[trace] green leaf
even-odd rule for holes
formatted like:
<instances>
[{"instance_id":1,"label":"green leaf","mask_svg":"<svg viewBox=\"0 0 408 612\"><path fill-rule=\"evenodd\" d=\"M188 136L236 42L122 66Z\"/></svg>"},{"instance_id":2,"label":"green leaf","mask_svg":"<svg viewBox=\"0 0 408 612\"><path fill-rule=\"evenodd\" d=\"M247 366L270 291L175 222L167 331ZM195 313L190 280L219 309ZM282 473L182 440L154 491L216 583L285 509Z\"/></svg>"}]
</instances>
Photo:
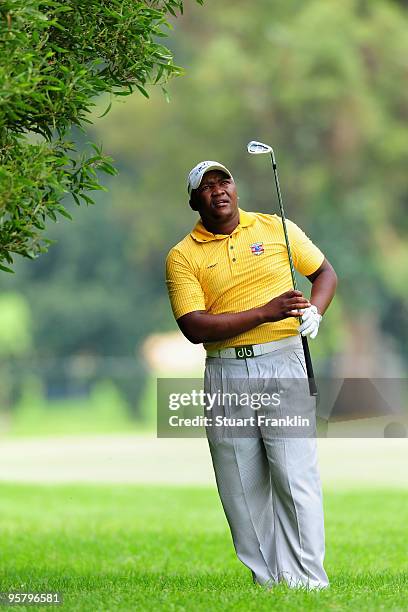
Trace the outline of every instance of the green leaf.
<instances>
[{"instance_id":1,"label":"green leaf","mask_svg":"<svg viewBox=\"0 0 408 612\"><path fill-rule=\"evenodd\" d=\"M136 84L136 86L143 95L147 98L149 98L149 95L145 88L138 84Z\"/></svg>"},{"instance_id":2,"label":"green leaf","mask_svg":"<svg viewBox=\"0 0 408 612\"><path fill-rule=\"evenodd\" d=\"M108 114L108 113L110 110L112 106L112 102L111 100L107 108L98 118L101 118Z\"/></svg>"},{"instance_id":3,"label":"green leaf","mask_svg":"<svg viewBox=\"0 0 408 612\"><path fill-rule=\"evenodd\" d=\"M15 273L14 270L11 269L1 264L0 265L0 270L2 270L2 271L14 274Z\"/></svg>"},{"instance_id":4,"label":"green leaf","mask_svg":"<svg viewBox=\"0 0 408 612\"><path fill-rule=\"evenodd\" d=\"M68 211L62 207L58 206L56 209L61 215L67 218L72 221L73 219L69 212Z\"/></svg>"}]
</instances>

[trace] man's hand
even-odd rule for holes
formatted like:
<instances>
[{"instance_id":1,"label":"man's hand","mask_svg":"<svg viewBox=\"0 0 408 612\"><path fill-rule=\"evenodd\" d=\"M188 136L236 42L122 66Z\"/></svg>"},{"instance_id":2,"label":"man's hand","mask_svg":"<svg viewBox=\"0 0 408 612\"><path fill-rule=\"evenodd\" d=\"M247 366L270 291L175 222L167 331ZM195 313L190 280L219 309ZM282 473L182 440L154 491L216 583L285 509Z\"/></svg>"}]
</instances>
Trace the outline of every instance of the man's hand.
<instances>
[{"instance_id":1,"label":"man's hand","mask_svg":"<svg viewBox=\"0 0 408 612\"><path fill-rule=\"evenodd\" d=\"M260 308L265 322L273 322L282 320L289 317L298 317L302 315L305 309L308 309L311 305L309 301L304 297L301 291L294 290L290 290L276 297Z\"/></svg>"},{"instance_id":2,"label":"man's hand","mask_svg":"<svg viewBox=\"0 0 408 612\"><path fill-rule=\"evenodd\" d=\"M318 312L316 305L312 305L306 309L302 315L302 323L299 328L299 331L303 337L309 335L312 340L316 337L319 329L319 325L322 319L322 317Z\"/></svg>"}]
</instances>

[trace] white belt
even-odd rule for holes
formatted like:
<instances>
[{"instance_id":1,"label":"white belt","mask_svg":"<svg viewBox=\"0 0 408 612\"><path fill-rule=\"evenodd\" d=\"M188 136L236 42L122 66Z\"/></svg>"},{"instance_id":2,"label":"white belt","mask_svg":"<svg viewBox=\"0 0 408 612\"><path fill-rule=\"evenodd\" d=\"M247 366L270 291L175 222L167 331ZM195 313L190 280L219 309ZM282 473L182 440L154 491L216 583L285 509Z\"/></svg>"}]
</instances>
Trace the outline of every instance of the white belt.
<instances>
[{"instance_id":1,"label":"white belt","mask_svg":"<svg viewBox=\"0 0 408 612\"><path fill-rule=\"evenodd\" d=\"M296 335L278 340L260 344L228 348L216 350L211 350L207 351L207 357L215 357L239 359L243 359L250 358L265 354L284 348L294 346L302 347L301 336Z\"/></svg>"}]
</instances>

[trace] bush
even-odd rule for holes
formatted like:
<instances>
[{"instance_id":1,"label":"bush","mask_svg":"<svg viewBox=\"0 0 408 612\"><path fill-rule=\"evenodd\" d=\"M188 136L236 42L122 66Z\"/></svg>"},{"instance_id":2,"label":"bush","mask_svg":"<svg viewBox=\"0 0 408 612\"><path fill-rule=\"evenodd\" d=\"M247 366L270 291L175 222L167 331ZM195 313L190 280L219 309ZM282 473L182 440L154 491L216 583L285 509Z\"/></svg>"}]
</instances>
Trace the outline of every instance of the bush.
<instances>
[{"instance_id":1,"label":"bush","mask_svg":"<svg viewBox=\"0 0 408 612\"><path fill-rule=\"evenodd\" d=\"M91 143L92 153L78 153L70 135L73 125L83 130L95 97L102 93L126 96L137 89L147 97L146 85L165 84L170 77L181 74L182 69L175 65L168 49L157 42L171 26L167 19L169 13L175 16L183 10L183 0L64 0L4 0L0 6L0 42L2 50L0 60L0 270L13 271L2 263L13 263L12 253L33 258L46 251L51 241L42 236L47 218L56 220L58 214L71 217L61 202L65 194L71 194L78 205L82 202L93 204L88 192L105 188L99 183L97 171L116 174L111 158L103 153L100 147Z\"/></svg>"}]
</instances>

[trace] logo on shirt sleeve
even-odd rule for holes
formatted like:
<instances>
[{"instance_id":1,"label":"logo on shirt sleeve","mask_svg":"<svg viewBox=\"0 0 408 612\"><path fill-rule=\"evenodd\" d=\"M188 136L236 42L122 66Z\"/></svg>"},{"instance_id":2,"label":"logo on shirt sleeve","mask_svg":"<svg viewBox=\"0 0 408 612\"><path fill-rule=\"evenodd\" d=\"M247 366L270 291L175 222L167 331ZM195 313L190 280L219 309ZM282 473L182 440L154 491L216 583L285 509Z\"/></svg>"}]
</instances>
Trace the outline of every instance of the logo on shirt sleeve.
<instances>
[{"instance_id":1,"label":"logo on shirt sleeve","mask_svg":"<svg viewBox=\"0 0 408 612\"><path fill-rule=\"evenodd\" d=\"M250 245L251 251L253 255L260 255L264 253L264 248L263 243L258 242Z\"/></svg>"}]
</instances>

